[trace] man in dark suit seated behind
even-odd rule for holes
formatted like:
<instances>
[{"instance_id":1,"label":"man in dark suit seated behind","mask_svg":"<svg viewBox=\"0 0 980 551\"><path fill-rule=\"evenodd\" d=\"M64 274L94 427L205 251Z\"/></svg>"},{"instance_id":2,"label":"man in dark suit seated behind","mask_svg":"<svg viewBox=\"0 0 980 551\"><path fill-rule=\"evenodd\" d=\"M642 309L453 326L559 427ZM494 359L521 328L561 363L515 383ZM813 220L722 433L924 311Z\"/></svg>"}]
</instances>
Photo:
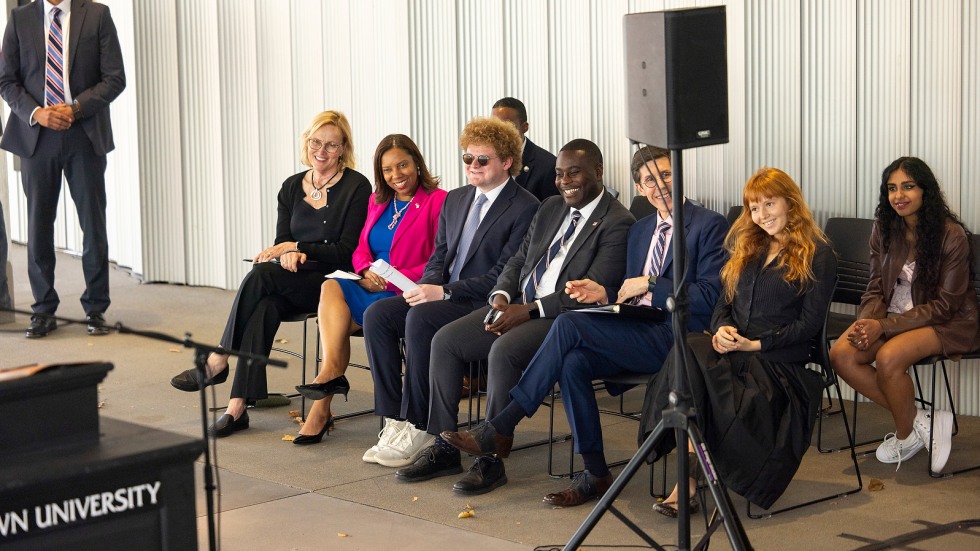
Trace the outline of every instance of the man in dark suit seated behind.
<instances>
[{"instance_id":1,"label":"man in dark suit seated behind","mask_svg":"<svg viewBox=\"0 0 980 551\"><path fill-rule=\"evenodd\" d=\"M518 184L533 194L541 201L559 193L554 184L554 173L556 157L546 150L538 146L526 137L529 127L525 105L520 100L510 97L506 97L497 101L493 106L491 116L500 120L511 123L519 132L523 142L522 160L514 177Z\"/></svg>"},{"instance_id":2,"label":"man in dark suit seated behind","mask_svg":"<svg viewBox=\"0 0 980 551\"><path fill-rule=\"evenodd\" d=\"M517 381L563 307L576 304L564 291L567 281L589 279L604 285L614 285L621 281L626 265L626 237L634 219L627 209L604 190L602 156L597 146L588 140L578 139L565 144L557 159L555 184L561 194L542 203L519 250L507 263L490 295L491 306L484 307L444 327L434 335L430 365L430 401L428 433L434 435L456 428L461 388L459 382L469 362L486 358L488 362L488 389L487 416L496 415L508 399L507 394ZM426 449L415 463L396 472L398 480L412 482L462 472L459 451L437 436L434 446ZM482 456L476 461L468 474L454 485L455 491L466 494L484 493L506 482L502 463L488 464ZM491 312L496 319L485 322Z\"/></svg>"},{"instance_id":3,"label":"man in dark suit seated behind","mask_svg":"<svg viewBox=\"0 0 980 551\"><path fill-rule=\"evenodd\" d=\"M428 416L430 344L437 330L483 305L505 263L518 249L539 204L535 197L516 183L513 177L521 165L521 137L512 125L492 118L477 118L467 124L459 138L468 185L449 191L441 212L434 251L419 282L419 287L402 295L377 301L365 311L363 329L367 353L375 388L375 414L387 418L377 444L364 453L362 460L390 467L401 467L414 462L423 448L432 444L432 437L425 432ZM405 375L403 384L399 341L405 338Z\"/></svg>"},{"instance_id":4,"label":"man in dark suit seated behind","mask_svg":"<svg viewBox=\"0 0 980 551\"><path fill-rule=\"evenodd\" d=\"M441 438L490 465L498 463L510 452L515 427L523 418L532 416L557 381L562 390L566 413L573 435L577 452L583 455L585 469L567 490L545 496L544 502L558 506L575 506L600 496L608 489L613 479L605 461L599 417L592 381L624 373L657 373L673 344L670 313L664 322L651 322L617 316L608 316L571 312L558 318L518 383L510 391L509 401L495 414L488 411L488 420L465 432L443 432ZM670 245L673 221L670 210L672 182L669 151L647 147L635 153L631 167L637 193L645 195L658 212L640 220L630 229L628 243L627 277L617 292L602 283L590 280L570 281L564 287L569 296L583 303L636 302L665 309L667 296L672 293L673 257ZM719 273L726 257L722 245L729 226L722 215L684 201L684 227L689 265L685 281L690 299L689 332L700 332L708 327L720 287Z\"/></svg>"}]
</instances>

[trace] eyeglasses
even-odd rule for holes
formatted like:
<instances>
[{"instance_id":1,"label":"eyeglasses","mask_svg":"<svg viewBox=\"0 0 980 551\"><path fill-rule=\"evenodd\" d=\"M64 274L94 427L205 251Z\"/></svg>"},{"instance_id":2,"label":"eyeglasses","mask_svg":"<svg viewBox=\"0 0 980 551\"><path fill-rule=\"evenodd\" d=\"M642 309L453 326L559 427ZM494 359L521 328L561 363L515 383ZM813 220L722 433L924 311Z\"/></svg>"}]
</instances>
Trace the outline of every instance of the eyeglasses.
<instances>
[{"instance_id":1,"label":"eyeglasses","mask_svg":"<svg viewBox=\"0 0 980 551\"><path fill-rule=\"evenodd\" d=\"M307 139L308 146L311 150L316 151L320 150L321 148L325 148L327 152L332 153L337 151L342 145L337 143L325 143L318 139L314 138Z\"/></svg>"},{"instance_id":2,"label":"eyeglasses","mask_svg":"<svg viewBox=\"0 0 980 551\"><path fill-rule=\"evenodd\" d=\"M471 165L475 159L480 166L487 166L490 160L498 158L485 155L474 156L473 154L469 153L463 153L462 158L463 162L467 165Z\"/></svg>"},{"instance_id":3,"label":"eyeglasses","mask_svg":"<svg viewBox=\"0 0 980 551\"><path fill-rule=\"evenodd\" d=\"M656 188L658 185L657 181L652 174L648 174L642 178L641 182L645 187L650 188ZM665 184L669 184L672 183L672 171L664 171L660 173L662 179Z\"/></svg>"}]
</instances>

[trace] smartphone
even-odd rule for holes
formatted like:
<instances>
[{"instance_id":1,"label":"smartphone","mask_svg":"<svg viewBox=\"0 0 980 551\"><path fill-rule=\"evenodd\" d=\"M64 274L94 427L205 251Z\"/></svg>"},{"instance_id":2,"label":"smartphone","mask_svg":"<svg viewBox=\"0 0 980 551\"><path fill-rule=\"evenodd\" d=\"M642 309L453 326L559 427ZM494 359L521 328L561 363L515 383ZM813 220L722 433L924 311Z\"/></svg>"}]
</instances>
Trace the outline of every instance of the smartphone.
<instances>
[{"instance_id":1,"label":"smartphone","mask_svg":"<svg viewBox=\"0 0 980 551\"><path fill-rule=\"evenodd\" d=\"M500 316L504 312L491 308L484 320L484 325L489 325L496 321Z\"/></svg>"}]
</instances>

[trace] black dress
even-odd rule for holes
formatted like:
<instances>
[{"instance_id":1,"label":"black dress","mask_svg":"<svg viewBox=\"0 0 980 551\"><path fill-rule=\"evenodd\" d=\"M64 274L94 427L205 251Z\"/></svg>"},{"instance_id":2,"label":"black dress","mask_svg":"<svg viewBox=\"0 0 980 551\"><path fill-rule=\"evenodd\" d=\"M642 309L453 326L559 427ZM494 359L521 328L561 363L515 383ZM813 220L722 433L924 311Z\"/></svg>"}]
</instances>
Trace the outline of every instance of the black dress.
<instances>
[{"instance_id":1,"label":"black dress","mask_svg":"<svg viewBox=\"0 0 980 551\"><path fill-rule=\"evenodd\" d=\"M761 341L761 351L718 354L712 347L710 334L689 334L687 342L687 370L698 422L720 476L728 487L760 507L769 508L784 491L792 479L809 444L820 401L822 385L820 374L806 368L813 339L819 335L833 291L836 272L836 257L828 245L818 245L812 267L816 280L801 293L799 285L786 283L782 278L783 270L774 268L775 261L763 267L764 256L749 263L740 277L732 301L720 300L714 312L711 327L712 334L721 326L735 326L741 336ZM641 444L659 422L673 384L674 358L672 354L646 394L639 436ZM673 431L666 431L655 449L655 457L661 457L676 447Z\"/></svg>"},{"instance_id":2,"label":"black dress","mask_svg":"<svg viewBox=\"0 0 980 551\"><path fill-rule=\"evenodd\" d=\"M272 262L256 263L243 280L237 293L220 343L222 347L268 356L275 336L282 319L304 313L316 312L324 275L337 269L352 270L351 258L366 218L371 186L363 175L348 168L337 183L327 190L327 206L317 209L305 202L302 181L308 170L292 176L284 182L278 196L278 215L275 243L297 241L308 262L298 272L291 272ZM254 367L239 360L231 390L231 398L244 398L249 402L268 397L265 366Z\"/></svg>"}]
</instances>

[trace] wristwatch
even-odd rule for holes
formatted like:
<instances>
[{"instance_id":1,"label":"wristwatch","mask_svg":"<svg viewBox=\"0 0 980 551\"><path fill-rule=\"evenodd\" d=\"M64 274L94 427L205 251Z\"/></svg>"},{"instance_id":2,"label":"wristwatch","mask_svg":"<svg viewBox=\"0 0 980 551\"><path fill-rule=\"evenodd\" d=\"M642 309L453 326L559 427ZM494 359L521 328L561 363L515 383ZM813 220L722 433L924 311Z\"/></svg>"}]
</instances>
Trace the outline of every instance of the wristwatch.
<instances>
[{"instance_id":1,"label":"wristwatch","mask_svg":"<svg viewBox=\"0 0 980 551\"><path fill-rule=\"evenodd\" d=\"M443 300L447 301L451 300L452 296L452 292L451 290L444 287L443 288Z\"/></svg>"},{"instance_id":2,"label":"wristwatch","mask_svg":"<svg viewBox=\"0 0 980 551\"><path fill-rule=\"evenodd\" d=\"M71 105L71 109L75 120L79 120L82 116L81 106L76 99Z\"/></svg>"},{"instance_id":3,"label":"wristwatch","mask_svg":"<svg viewBox=\"0 0 980 551\"><path fill-rule=\"evenodd\" d=\"M529 318L532 320L540 318L540 311L536 303L530 303L528 307Z\"/></svg>"},{"instance_id":4,"label":"wristwatch","mask_svg":"<svg viewBox=\"0 0 980 551\"><path fill-rule=\"evenodd\" d=\"M648 282L647 291L652 294L654 291L656 284L657 280L657 276L652 275L648 278Z\"/></svg>"}]
</instances>

